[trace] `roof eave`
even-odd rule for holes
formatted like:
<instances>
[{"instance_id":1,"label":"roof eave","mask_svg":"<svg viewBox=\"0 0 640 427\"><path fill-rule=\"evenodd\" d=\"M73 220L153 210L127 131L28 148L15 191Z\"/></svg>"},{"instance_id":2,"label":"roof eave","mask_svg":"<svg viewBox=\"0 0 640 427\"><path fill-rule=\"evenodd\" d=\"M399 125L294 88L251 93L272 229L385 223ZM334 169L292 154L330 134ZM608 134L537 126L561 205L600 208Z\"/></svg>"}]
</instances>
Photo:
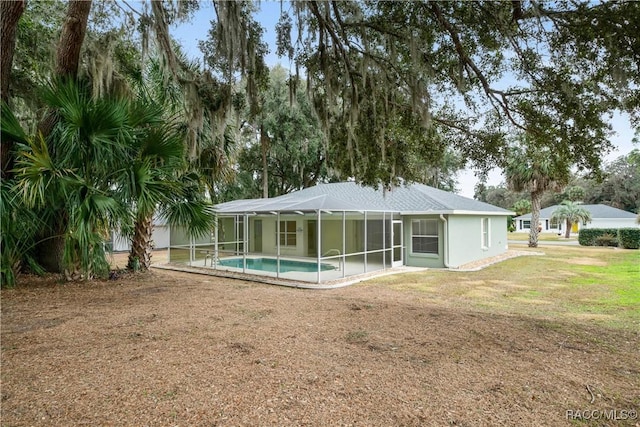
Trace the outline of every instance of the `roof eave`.
<instances>
[{"instance_id":1,"label":"roof eave","mask_svg":"<svg viewBox=\"0 0 640 427\"><path fill-rule=\"evenodd\" d=\"M481 211L459 210L430 210L428 211L401 211L400 214L403 215L426 215L424 214L433 215L463 215L486 216L507 216L516 214L510 211Z\"/></svg>"}]
</instances>

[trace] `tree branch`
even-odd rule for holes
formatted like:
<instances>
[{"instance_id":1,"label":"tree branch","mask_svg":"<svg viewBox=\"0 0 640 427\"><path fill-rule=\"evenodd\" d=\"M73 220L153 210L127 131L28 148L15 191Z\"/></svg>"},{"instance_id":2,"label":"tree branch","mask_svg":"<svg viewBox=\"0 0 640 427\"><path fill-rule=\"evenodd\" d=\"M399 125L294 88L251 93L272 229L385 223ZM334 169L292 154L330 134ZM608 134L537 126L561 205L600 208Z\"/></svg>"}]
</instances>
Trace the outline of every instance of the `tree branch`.
<instances>
[{"instance_id":1,"label":"tree branch","mask_svg":"<svg viewBox=\"0 0 640 427\"><path fill-rule=\"evenodd\" d=\"M431 2L429 4L436 17L437 21L442 25L452 39L456 51L465 68L470 68L481 83L484 91L495 110L499 113L501 109L513 125L523 130L527 129L519 124L512 115L506 96L503 92L491 88L489 82L476 64L469 56L463 47L457 31L450 22L445 19L437 2Z\"/></svg>"},{"instance_id":2,"label":"tree branch","mask_svg":"<svg viewBox=\"0 0 640 427\"><path fill-rule=\"evenodd\" d=\"M145 16L140 12L138 11L130 5L124 0L121 0L122 3L126 5L131 11L141 17ZM115 1L116 6L120 8L121 10L125 11L119 3L121 2L116 2Z\"/></svg>"},{"instance_id":3,"label":"tree branch","mask_svg":"<svg viewBox=\"0 0 640 427\"><path fill-rule=\"evenodd\" d=\"M346 50L340 39L336 33L331 21L325 19L321 14L317 5L317 1L311 1L310 6L312 11L318 20L321 24L321 28L323 28L327 31L335 45L345 65L348 77L354 88L355 86L354 79L352 73L353 68L346 52Z\"/></svg>"}]
</instances>

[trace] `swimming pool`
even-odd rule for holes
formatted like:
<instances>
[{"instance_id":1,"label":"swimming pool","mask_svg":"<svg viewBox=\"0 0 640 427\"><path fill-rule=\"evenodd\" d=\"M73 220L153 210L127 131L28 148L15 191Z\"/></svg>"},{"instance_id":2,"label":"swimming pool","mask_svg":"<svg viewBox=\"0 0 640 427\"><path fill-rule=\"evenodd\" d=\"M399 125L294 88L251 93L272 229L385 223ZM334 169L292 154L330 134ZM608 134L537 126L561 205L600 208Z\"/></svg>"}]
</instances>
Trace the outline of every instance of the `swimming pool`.
<instances>
[{"instance_id":1,"label":"swimming pool","mask_svg":"<svg viewBox=\"0 0 640 427\"><path fill-rule=\"evenodd\" d=\"M311 262L280 259L280 273L293 272L318 272L318 262ZM277 259L273 258L246 258L246 268L248 269L272 272L277 272ZM222 259L216 264L219 266L243 269L243 258L232 258L230 259ZM334 270L335 266L324 263L320 264L321 271Z\"/></svg>"}]
</instances>

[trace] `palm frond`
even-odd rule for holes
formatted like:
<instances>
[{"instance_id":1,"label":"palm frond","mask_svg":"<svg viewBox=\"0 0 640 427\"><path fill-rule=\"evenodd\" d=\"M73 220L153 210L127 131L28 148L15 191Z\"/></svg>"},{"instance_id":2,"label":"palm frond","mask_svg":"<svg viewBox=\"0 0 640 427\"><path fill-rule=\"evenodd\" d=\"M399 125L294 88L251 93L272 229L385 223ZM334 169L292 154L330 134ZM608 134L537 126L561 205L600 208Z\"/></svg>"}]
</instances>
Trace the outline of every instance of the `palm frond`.
<instances>
[{"instance_id":1,"label":"palm frond","mask_svg":"<svg viewBox=\"0 0 640 427\"><path fill-rule=\"evenodd\" d=\"M48 146L43 137L40 135L32 140L27 140L27 150L21 151L17 157L16 168L18 184L23 200L29 207L42 206L51 203L65 191L62 187L77 182L77 177L72 169L61 168L52 160Z\"/></svg>"},{"instance_id":2,"label":"palm frond","mask_svg":"<svg viewBox=\"0 0 640 427\"><path fill-rule=\"evenodd\" d=\"M152 159L159 167L164 166L169 166L176 169L180 167L184 162L185 156L184 136L180 128L172 120L167 120L163 125L152 127L147 130L141 141L141 149L140 154L142 157Z\"/></svg>"},{"instance_id":3,"label":"palm frond","mask_svg":"<svg viewBox=\"0 0 640 427\"><path fill-rule=\"evenodd\" d=\"M167 219L168 223L172 226L184 226L189 236L196 238L200 238L210 236L214 229L216 216L212 205L201 200L193 201L182 200L163 207L160 211L160 215Z\"/></svg>"},{"instance_id":4,"label":"palm frond","mask_svg":"<svg viewBox=\"0 0 640 427\"><path fill-rule=\"evenodd\" d=\"M27 144L28 139L26 133L13 113L13 112L4 101L2 101L0 121L1 136L2 140L12 140L22 144Z\"/></svg>"},{"instance_id":5,"label":"palm frond","mask_svg":"<svg viewBox=\"0 0 640 427\"><path fill-rule=\"evenodd\" d=\"M38 216L36 211L27 207L20 195L15 181L5 180L0 187L0 228L2 232L0 236L0 269L1 275L0 286L13 286L23 264L27 264L32 272L39 274L43 271L31 255L34 245L35 237L43 225L42 219Z\"/></svg>"}]
</instances>

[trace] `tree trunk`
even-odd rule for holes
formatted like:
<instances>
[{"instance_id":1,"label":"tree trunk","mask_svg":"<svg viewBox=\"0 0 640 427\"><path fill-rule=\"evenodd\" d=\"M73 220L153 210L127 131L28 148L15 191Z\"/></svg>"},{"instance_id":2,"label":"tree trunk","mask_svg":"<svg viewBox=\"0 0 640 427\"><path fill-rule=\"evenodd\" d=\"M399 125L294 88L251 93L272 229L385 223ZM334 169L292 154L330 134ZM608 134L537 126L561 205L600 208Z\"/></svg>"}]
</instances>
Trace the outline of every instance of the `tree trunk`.
<instances>
[{"instance_id":1,"label":"tree trunk","mask_svg":"<svg viewBox=\"0 0 640 427\"><path fill-rule=\"evenodd\" d=\"M37 245L38 262L46 271L54 273L64 273L65 267L63 259L64 255L65 237L60 230L52 233L52 236L47 236L41 243Z\"/></svg>"},{"instance_id":2,"label":"tree trunk","mask_svg":"<svg viewBox=\"0 0 640 427\"><path fill-rule=\"evenodd\" d=\"M65 19L57 48L56 57L56 73L60 76L69 76L76 77L80 61L80 54L86 32L87 24L92 2L89 0L70 0Z\"/></svg>"},{"instance_id":3,"label":"tree trunk","mask_svg":"<svg viewBox=\"0 0 640 427\"><path fill-rule=\"evenodd\" d=\"M568 219L566 221L566 225L565 238L567 238L567 240L570 236L572 226L572 222Z\"/></svg>"},{"instance_id":4,"label":"tree trunk","mask_svg":"<svg viewBox=\"0 0 640 427\"><path fill-rule=\"evenodd\" d=\"M538 246L538 225L540 221L541 200L542 192L531 192L531 205L532 213L530 227L529 242L528 246L534 248Z\"/></svg>"},{"instance_id":5,"label":"tree trunk","mask_svg":"<svg viewBox=\"0 0 640 427\"><path fill-rule=\"evenodd\" d=\"M262 125L260 132L260 140L262 151L263 181L262 179L263 193L263 198L269 198L268 189L268 160L269 142L269 138Z\"/></svg>"},{"instance_id":6,"label":"tree trunk","mask_svg":"<svg viewBox=\"0 0 640 427\"><path fill-rule=\"evenodd\" d=\"M1 40L0 38L1 48L1 65L0 76L1 84L0 91L1 99L7 103L9 96L8 91L13 58L15 48L17 24L25 8L25 0L7 0L0 2Z\"/></svg>"},{"instance_id":7,"label":"tree trunk","mask_svg":"<svg viewBox=\"0 0 640 427\"><path fill-rule=\"evenodd\" d=\"M70 0L68 6L65 19L58 43L56 53L56 76L63 78L73 78L77 77L80 60L80 53L86 33L87 24L92 2L91 0ZM55 125L55 115L50 110L39 124L38 129L45 138L50 134ZM56 147L52 146L50 151L55 152Z\"/></svg>"},{"instance_id":8,"label":"tree trunk","mask_svg":"<svg viewBox=\"0 0 640 427\"><path fill-rule=\"evenodd\" d=\"M56 57L56 73L61 77L65 78L69 77L73 78L77 76L80 59L80 53L86 31L91 4L91 0L70 0L57 48ZM67 227L66 219L55 224L53 229L58 231L38 245L41 263L48 272L63 272L63 251L59 249L64 247L64 238L52 237L56 235L63 234ZM44 138L50 134L55 125L55 114L50 110L43 120L39 123L38 128ZM51 143L49 147L51 154L55 159L56 143ZM61 217L66 218L66 213L61 211ZM57 240L62 239L62 244Z\"/></svg>"},{"instance_id":9,"label":"tree trunk","mask_svg":"<svg viewBox=\"0 0 640 427\"><path fill-rule=\"evenodd\" d=\"M0 97L3 102L8 103L9 99L9 85L16 40L16 33L17 25L25 7L25 0L8 0L6 1L0 1L0 19L1 23L0 50L1 61L0 78ZM1 178L6 179L10 177L9 171L13 168L13 160L11 155L11 151L13 146L13 141L3 139L0 144L0 154Z\"/></svg>"},{"instance_id":10,"label":"tree trunk","mask_svg":"<svg viewBox=\"0 0 640 427\"><path fill-rule=\"evenodd\" d=\"M131 248L128 261L128 268L135 271L145 271L149 270L152 254L153 214L141 215L136 219L134 235L131 244Z\"/></svg>"}]
</instances>

